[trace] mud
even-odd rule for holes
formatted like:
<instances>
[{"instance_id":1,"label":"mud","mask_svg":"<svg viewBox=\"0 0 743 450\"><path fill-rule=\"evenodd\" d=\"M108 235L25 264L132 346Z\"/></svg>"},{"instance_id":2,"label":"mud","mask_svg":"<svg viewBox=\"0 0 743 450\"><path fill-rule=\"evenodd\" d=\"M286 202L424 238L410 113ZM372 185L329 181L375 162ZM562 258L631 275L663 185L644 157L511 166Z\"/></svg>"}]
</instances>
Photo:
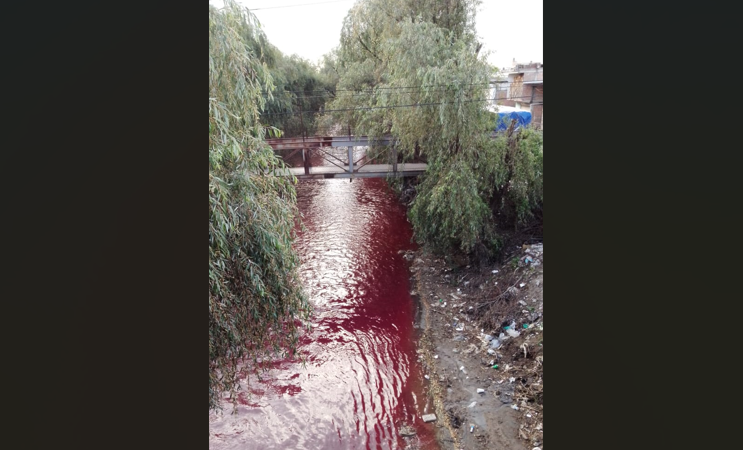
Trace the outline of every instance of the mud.
<instances>
[{"instance_id":1,"label":"mud","mask_svg":"<svg viewBox=\"0 0 743 450\"><path fill-rule=\"evenodd\" d=\"M543 449L543 246L539 244L515 249L506 263L497 266L459 267L422 250L406 253L406 259L410 259L413 285L420 304L419 324L421 331L418 347L419 358L428 377L428 394L434 406L437 421L428 425L435 427L437 439L443 449L493 449L530 450L537 446ZM493 349L489 336L499 340L499 348Z\"/></svg>"}]
</instances>

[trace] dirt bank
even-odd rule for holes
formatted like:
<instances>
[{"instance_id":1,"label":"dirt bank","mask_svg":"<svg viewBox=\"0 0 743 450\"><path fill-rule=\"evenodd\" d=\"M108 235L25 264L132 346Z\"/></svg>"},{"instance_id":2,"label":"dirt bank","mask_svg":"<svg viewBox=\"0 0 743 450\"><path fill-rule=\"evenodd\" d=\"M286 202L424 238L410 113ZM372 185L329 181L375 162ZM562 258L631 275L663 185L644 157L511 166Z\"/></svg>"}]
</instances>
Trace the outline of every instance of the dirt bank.
<instances>
[{"instance_id":1,"label":"dirt bank","mask_svg":"<svg viewBox=\"0 0 743 450\"><path fill-rule=\"evenodd\" d=\"M543 448L543 245L537 244L514 249L506 264L488 267L456 267L422 250L405 254L406 259L410 260L416 294L420 298L422 335L419 344L419 356L426 370L431 398L437 419L433 424L442 449L491 449L530 450L536 447Z\"/></svg>"}]
</instances>

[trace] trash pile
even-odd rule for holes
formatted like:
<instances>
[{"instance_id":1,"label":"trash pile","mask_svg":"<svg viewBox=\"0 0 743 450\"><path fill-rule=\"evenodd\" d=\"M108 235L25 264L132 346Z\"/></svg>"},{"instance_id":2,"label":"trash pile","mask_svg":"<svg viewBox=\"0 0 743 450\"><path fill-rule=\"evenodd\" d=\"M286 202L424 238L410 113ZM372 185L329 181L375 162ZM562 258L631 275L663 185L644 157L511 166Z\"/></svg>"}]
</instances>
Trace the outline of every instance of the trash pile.
<instances>
[{"instance_id":1,"label":"trash pile","mask_svg":"<svg viewBox=\"0 0 743 450\"><path fill-rule=\"evenodd\" d=\"M510 403L511 408L520 413L519 437L530 442L532 448L543 448L543 284L542 279L543 243L522 247L516 268L502 270L502 275L509 280L510 287L505 289L507 300L501 299L501 304L489 312L495 316L490 318L489 323L499 322L503 324L496 338L495 333L486 334L482 332L480 337L483 342L488 342L488 353L494 355L501 354L499 370L503 373L497 384L504 387L499 389L494 393L504 403ZM518 277L519 281L512 281Z\"/></svg>"},{"instance_id":2,"label":"trash pile","mask_svg":"<svg viewBox=\"0 0 743 450\"><path fill-rule=\"evenodd\" d=\"M413 262L411 269L418 280L416 292L438 322L436 346L432 348L424 377L427 383L441 385L439 391L444 394L450 380L456 380L484 401L493 396L499 401L494 404L506 404L517 414L518 438L529 441L529 448L543 447L543 243L520 247L507 262L498 267L477 268L448 266L440 259L423 254L423 259L408 253L403 258ZM499 432L471 423L471 411L483 409L482 402L470 400L460 403L461 415L452 418L437 409L439 421L443 420L442 426L449 428L455 441L466 440L470 433L484 445ZM446 361L461 360L445 378L436 368L440 352L449 353ZM456 430L464 431L464 436Z\"/></svg>"},{"instance_id":3,"label":"trash pile","mask_svg":"<svg viewBox=\"0 0 743 450\"><path fill-rule=\"evenodd\" d=\"M517 262L491 271L491 275L497 278L474 299L480 304L474 306L482 312L479 316L473 316L474 324L480 328L478 338L481 343L479 350L487 354L488 365L497 372L495 396L503 403L507 404L519 414L519 437L529 442L532 448L543 447L543 279L543 243L522 247L520 252L510 261ZM487 326L500 325L487 332ZM487 304L485 308L478 307Z\"/></svg>"},{"instance_id":4,"label":"trash pile","mask_svg":"<svg viewBox=\"0 0 743 450\"><path fill-rule=\"evenodd\" d=\"M522 259L523 265L538 266L542 264L543 252L543 244L541 243L523 247L524 251L524 255Z\"/></svg>"}]
</instances>

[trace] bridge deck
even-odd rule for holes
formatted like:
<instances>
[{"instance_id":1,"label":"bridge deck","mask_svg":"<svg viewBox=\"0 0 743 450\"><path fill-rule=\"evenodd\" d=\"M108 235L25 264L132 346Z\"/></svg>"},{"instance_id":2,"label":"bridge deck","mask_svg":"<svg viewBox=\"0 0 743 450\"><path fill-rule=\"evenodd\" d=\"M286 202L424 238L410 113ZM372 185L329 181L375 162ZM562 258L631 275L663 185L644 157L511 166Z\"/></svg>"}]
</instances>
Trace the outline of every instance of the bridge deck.
<instances>
[{"instance_id":1,"label":"bridge deck","mask_svg":"<svg viewBox=\"0 0 743 450\"><path fill-rule=\"evenodd\" d=\"M390 164L368 164L354 170L353 174L349 174L347 165L342 168L334 166L314 166L309 168L309 175L305 175L303 167L293 168L289 168L284 171L277 172L277 175L284 176L294 175L299 179L347 178L376 178L417 176L424 173L427 165L424 163L399 163L397 166L397 173L393 172L393 166Z\"/></svg>"}]
</instances>

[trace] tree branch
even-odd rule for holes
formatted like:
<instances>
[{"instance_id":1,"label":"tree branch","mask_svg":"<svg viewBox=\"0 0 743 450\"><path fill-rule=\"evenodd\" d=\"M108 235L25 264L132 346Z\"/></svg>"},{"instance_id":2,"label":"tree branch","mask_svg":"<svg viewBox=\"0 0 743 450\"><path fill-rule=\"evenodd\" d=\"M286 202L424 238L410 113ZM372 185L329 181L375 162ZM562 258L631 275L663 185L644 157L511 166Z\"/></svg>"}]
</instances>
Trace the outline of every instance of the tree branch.
<instances>
[{"instance_id":1,"label":"tree branch","mask_svg":"<svg viewBox=\"0 0 743 450\"><path fill-rule=\"evenodd\" d=\"M382 62L383 62L375 53L370 50L367 46L361 39L359 35L357 34L356 36L358 41L364 48L368 52L379 61Z\"/></svg>"}]
</instances>

